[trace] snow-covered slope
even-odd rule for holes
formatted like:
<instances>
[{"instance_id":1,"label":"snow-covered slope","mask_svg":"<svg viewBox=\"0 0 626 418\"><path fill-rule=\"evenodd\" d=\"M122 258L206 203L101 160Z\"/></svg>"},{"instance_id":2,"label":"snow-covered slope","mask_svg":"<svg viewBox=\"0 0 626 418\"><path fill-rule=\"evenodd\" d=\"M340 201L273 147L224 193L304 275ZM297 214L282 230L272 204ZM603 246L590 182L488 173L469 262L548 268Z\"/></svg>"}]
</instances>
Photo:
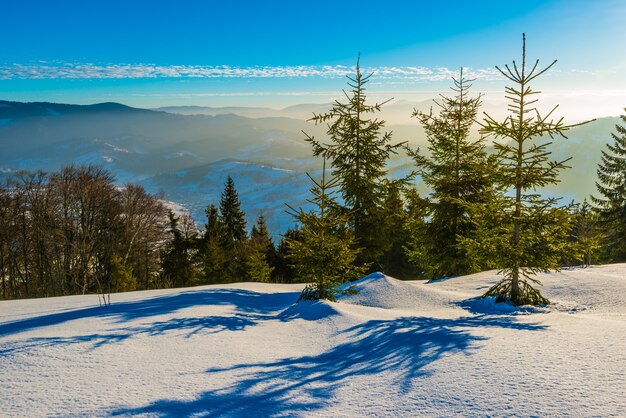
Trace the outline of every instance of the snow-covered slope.
<instances>
[{"instance_id":1,"label":"snow-covered slope","mask_svg":"<svg viewBox=\"0 0 626 418\"><path fill-rule=\"evenodd\" d=\"M276 285L248 283L116 294L109 309L98 307L96 295L0 302L0 416L99 416L104 415L189 416L626 416L626 264L569 270L541 276L544 294L555 302L549 308L513 310L476 297L498 279L493 271L432 282L404 282L376 273L355 283L361 294L342 297L338 303L308 302L293 306L303 285Z\"/></svg>"}]
</instances>

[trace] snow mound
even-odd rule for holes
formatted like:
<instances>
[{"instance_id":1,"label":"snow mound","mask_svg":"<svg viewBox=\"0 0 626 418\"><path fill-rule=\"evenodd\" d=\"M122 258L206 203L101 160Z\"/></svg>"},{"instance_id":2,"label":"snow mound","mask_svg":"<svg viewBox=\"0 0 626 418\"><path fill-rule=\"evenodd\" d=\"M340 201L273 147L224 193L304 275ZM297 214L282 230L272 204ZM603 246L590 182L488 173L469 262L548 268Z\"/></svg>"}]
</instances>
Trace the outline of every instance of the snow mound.
<instances>
[{"instance_id":1,"label":"snow mound","mask_svg":"<svg viewBox=\"0 0 626 418\"><path fill-rule=\"evenodd\" d=\"M300 301L291 306L280 313L279 318L283 320L298 318L313 321L340 314L329 302L321 301Z\"/></svg>"},{"instance_id":2,"label":"snow mound","mask_svg":"<svg viewBox=\"0 0 626 418\"><path fill-rule=\"evenodd\" d=\"M385 275L379 272L375 272L361 279L343 286L344 290L352 286L359 292L356 294L340 296L339 300L344 303L388 309L398 309L425 310L429 311L449 308L453 299L444 292L428 287L423 283L408 283Z\"/></svg>"},{"instance_id":3,"label":"snow mound","mask_svg":"<svg viewBox=\"0 0 626 418\"><path fill-rule=\"evenodd\" d=\"M550 300L549 310L570 314L583 313L609 313L617 315L626 315L626 299L623 292L626 287L626 263L596 266L564 268L560 270L536 275L544 286L536 286L544 296ZM437 280L430 282L425 286L452 295L458 295L459 306L471 311L489 313L497 313L516 312L520 309L500 304L495 304L490 298L476 299L483 294L492 286L503 278L495 269L470 275Z\"/></svg>"}]
</instances>

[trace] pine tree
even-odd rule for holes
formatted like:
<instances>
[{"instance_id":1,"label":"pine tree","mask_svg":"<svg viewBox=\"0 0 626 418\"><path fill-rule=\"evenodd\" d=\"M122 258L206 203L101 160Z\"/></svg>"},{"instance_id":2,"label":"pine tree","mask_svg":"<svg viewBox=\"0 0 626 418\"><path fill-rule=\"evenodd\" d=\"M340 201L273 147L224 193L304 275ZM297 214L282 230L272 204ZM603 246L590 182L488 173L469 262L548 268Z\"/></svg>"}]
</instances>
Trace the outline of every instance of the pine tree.
<instances>
[{"instance_id":1,"label":"pine tree","mask_svg":"<svg viewBox=\"0 0 626 418\"><path fill-rule=\"evenodd\" d=\"M572 249L570 258L578 264L581 263L586 266L590 266L593 260L593 256L601 247L601 235L597 227L597 214L585 198L582 204L574 205L573 220L573 227L571 233Z\"/></svg>"},{"instance_id":2,"label":"pine tree","mask_svg":"<svg viewBox=\"0 0 626 418\"><path fill-rule=\"evenodd\" d=\"M601 197L592 197L592 202L599 208L599 221L606 234L604 241L604 247L608 249L609 260L613 262L626 262L626 127L618 124L616 128L616 133L612 133L613 143L607 145L608 151L602 150L601 161L597 170L598 180L595 185ZM626 123L626 115L621 115L622 122Z\"/></svg>"},{"instance_id":3,"label":"pine tree","mask_svg":"<svg viewBox=\"0 0 626 418\"><path fill-rule=\"evenodd\" d=\"M358 244L363 250L359 257L362 262L369 263L377 260L384 250L379 239L381 232L381 222L384 216L382 208L385 180L387 172L385 165L391 154L396 153L401 144L391 145L391 132L383 132L385 121L374 117L388 101L371 105L366 103L365 86L373 74L363 75L358 59L355 76L348 76L350 92L343 91L347 102L336 101L329 112L322 114L314 114L310 120L317 124L328 123L327 134L332 142L328 144L317 140L307 134L306 140L312 145L314 155L324 157L330 160L333 170L333 174L337 179L348 214L350 224Z\"/></svg>"},{"instance_id":4,"label":"pine tree","mask_svg":"<svg viewBox=\"0 0 626 418\"><path fill-rule=\"evenodd\" d=\"M217 282L223 277L226 258L225 252L222 246L225 234L225 229L219 216L218 208L212 203L206 210L207 221L203 237L198 241L199 247L199 258L204 280L208 282Z\"/></svg>"},{"instance_id":5,"label":"pine tree","mask_svg":"<svg viewBox=\"0 0 626 418\"><path fill-rule=\"evenodd\" d=\"M405 253L413 271L418 275L424 275L426 271L426 267L425 258L421 252L420 244L427 241L426 228L429 218L429 211L430 203L428 199L421 197L415 188L408 188L405 192L407 218L406 221L406 227L410 234L410 238L404 246Z\"/></svg>"},{"instance_id":6,"label":"pine tree","mask_svg":"<svg viewBox=\"0 0 626 418\"><path fill-rule=\"evenodd\" d=\"M245 215L241 208L241 204L232 177L228 175L224 190L221 196L220 207L220 219L224 226L227 240L232 243L240 243L246 241L246 228Z\"/></svg>"},{"instance_id":7,"label":"pine tree","mask_svg":"<svg viewBox=\"0 0 626 418\"><path fill-rule=\"evenodd\" d=\"M137 281L132 272L132 265L123 265L121 257L114 255L111 260L111 271L110 275L111 291L115 293L118 292L134 291L137 287Z\"/></svg>"},{"instance_id":8,"label":"pine tree","mask_svg":"<svg viewBox=\"0 0 626 418\"><path fill-rule=\"evenodd\" d=\"M241 204L232 178L228 176L221 198L220 205L220 220L224 228L224 232L221 245L225 252L226 262L224 272L224 278L229 281L239 281L244 280L246 275L245 254L245 248L247 241L246 226L245 215L241 208Z\"/></svg>"},{"instance_id":9,"label":"pine tree","mask_svg":"<svg viewBox=\"0 0 626 418\"><path fill-rule=\"evenodd\" d=\"M359 250L355 248L355 241L353 233L347 226L349 219L349 215L342 211L334 198L332 189L339 183L338 179L326 180L325 163L321 181L317 181L307 174L313 185L311 189L312 198L308 200L316 209L306 212L301 208L297 210L288 205L290 213L301 226L300 231L301 235L300 239L286 239L290 252L289 256L297 272L299 281L308 283L298 300L317 300L322 299L335 301L335 294L349 292L353 290L341 290L339 286L350 280L356 279L363 273L364 267L355 267L355 261Z\"/></svg>"},{"instance_id":10,"label":"pine tree","mask_svg":"<svg viewBox=\"0 0 626 418\"><path fill-rule=\"evenodd\" d=\"M397 278L414 277L418 272L410 260L405 248L412 238L412 233L409 227L409 213L405 207L405 202L402 195L403 182L395 181L389 181L386 187L386 194L383 204L385 216L383 222L383 234L380 238L386 243L386 250L380 258L378 263L383 272Z\"/></svg>"},{"instance_id":11,"label":"pine tree","mask_svg":"<svg viewBox=\"0 0 626 418\"><path fill-rule=\"evenodd\" d=\"M510 115L500 123L487 114L480 131L485 135L493 137L501 172L499 176L503 187L513 194L503 193L487 207L478 212L479 236L474 240L465 240L477 251L490 251L504 276L502 280L487 291L484 296L495 296L497 302L507 301L515 305L540 305L550 303L532 284L541 284L533 277L536 273L557 269L566 247L570 224L569 216L565 208L557 206L558 198L543 198L536 192L537 188L557 183L559 171L565 168L568 160L550 161L549 141L537 141L543 137L565 137L564 132L575 125L565 125L562 118L555 121L551 116L556 107L545 116L541 116L534 106L538 92L531 89L529 83L553 67L556 60L542 70L538 69L538 59L530 69L526 64L526 42L523 34L522 56L521 67L514 60L512 67L505 66L506 71L496 67L504 77L514 83L514 87L506 87L506 95L510 102L509 107Z\"/></svg>"},{"instance_id":12,"label":"pine tree","mask_svg":"<svg viewBox=\"0 0 626 418\"><path fill-rule=\"evenodd\" d=\"M275 255L275 249L266 227L264 216L258 216L257 223L253 227L248 245L249 246L246 263L248 275L252 281L266 282L270 282L271 276L274 269L273 262Z\"/></svg>"},{"instance_id":13,"label":"pine tree","mask_svg":"<svg viewBox=\"0 0 626 418\"><path fill-rule=\"evenodd\" d=\"M170 209L168 214L170 225L170 231L171 237L165 249L162 261L162 277L164 286L178 287L191 285L197 275L197 270L194 260L193 248L196 237L192 221L188 216L184 215L180 217L175 215Z\"/></svg>"},{"instance_id":14,"label":"pine tree","mask_svg":"<svg viewBox=\"0 0 626 418\"><path fill-rule=\"evenodd\" d=\"M280 283L291 283L297 279L297 274L291 263L290 258L291 251L288 244L289 240L299 241L303 238L300 230L296 228L288 228L288 230L283 234L276 250L275 263L274 261L275 268L273 272L273 281Z\"/></svg>"},{"instance_id":15,"label":"pine tree","mask_svg":"<svg viewBox=\"0 0 626 418\"><path fill-rule=\"evenodd\" d=\"M472 80L465 79L462 68L458 79L453 78L455 95L451 97L441 96L441 101L436 103L440 109L439 115L434 115L432 109L427 113L415 110L412 116L417 118L424 129L428 139L430 156L425 158L414 151L408 150L415 160L424 183L432 190L429 201L429 222L421 225L424 229L414 232L415 239L412 244L414 258L420 258L427 268L426 276L433 278L466 274L479 270L476 259L470 258L460 243L463 239L471 236L474 230L469 209L471 204L484 204L489 200L493 192L493 171L485 150L484 139L470 140L470 131L475 122L481 102L481 95L471 97L469 92Z\"/></svg>"}]
</instances>

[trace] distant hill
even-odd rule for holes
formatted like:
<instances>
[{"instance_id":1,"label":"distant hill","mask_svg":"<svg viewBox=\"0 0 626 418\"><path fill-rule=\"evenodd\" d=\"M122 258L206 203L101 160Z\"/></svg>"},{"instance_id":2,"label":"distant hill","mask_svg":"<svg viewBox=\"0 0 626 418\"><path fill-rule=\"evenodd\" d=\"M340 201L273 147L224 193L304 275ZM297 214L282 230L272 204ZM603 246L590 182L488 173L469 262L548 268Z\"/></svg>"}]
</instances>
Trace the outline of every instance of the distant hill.
<instances>
[{"instance_id":1,"label":"distant hill","mask_svg":"<svg viewBox=\"0 0 626 418\"><path fill-rule=\"evenodd\" d=\"M89 114L119 112L118 113L128 112L145 113L150 111L143 109L133 108L119 103L109 102L90 105L80 105L44 102L32 102L28 103L5 101L0 101L0 118L5 120L9 119L16 120L24 118L30 118L38 116L57 116L75 114Z\"/></svg>"},{"instance_id":2,"label":"distant hill","mask_svg":"<svg viewBox=\"0 0 626 418\"><path fill-rule=\"evenodd\" d=\"M611 133L615 131L615 125L621 122L619 117L599 118L593 122L574 128L567 132L567 139L555 138L551 147L554 159L560 159L573 158L566 164L572 168L561 171L560 183L547 189L551 194L563 196L563 199L580 201L596 193L595 182L597 178L596 170L601 156L601 151L606 149L606 144L612 141Z\"/></svg>"},{"instance_id":3,"label":"distant hill","mask_svg":"<svg viewBox=\"0 0 626 418\"><path fill-rule=\"evenodd\" d=\"M215 107L193 106L173 106L156 108L155 110L184 115L204 115L213 116L229 114L252 118L260 118L283 117L305 121L311 118L315 114L324 113L330 109L331 103L319 103L317 104L300 104L287 107L280 109L275 109L264 107ZM414 127L417 126L416 120L411 118L411 114L415 108L422 111L428 111L431 107L436 106L434 100L429 100L418 102L412 102L401 100L397 100L389 103L382 107L382 118L392 125L403 125L408 124Z\"/></svg>"},{"instance_id":4,"label":"distant hill","mask_svg":"<svg viewBox=\"0 0 626 418\"><path fill-rule=\"evenodd\" d=\"M247 117L254 118L274 117L281 116L281 112L278 110L262 107L216 107L194 106L168 106L154 109L155 110L184 115L202 115L213 116L231 114Z\"/></svg>"},{"instance_id":5,"label":"distant hill","mask_svg":"<svg viewBox=\"0 0 626 418\"><path fill-rule=\"evenodd\" d=\"M187 116L158 111L138 109L112 103L84 106L47 103L21 103L0 101L0 140L3 150L0 160L0 165L16 168L29 168L56 169L61 165L73 162L101 163L115 171L120 170L127 171L134 176L144 176L213 162L226 158L253 158L265 163L283 163L308 156L310 148L304 143L302 129L315 132L316 128L303 121L286 118L270 118L252 119L231 114L212 116L201 115Z\"/></svg>"}]
</instances>

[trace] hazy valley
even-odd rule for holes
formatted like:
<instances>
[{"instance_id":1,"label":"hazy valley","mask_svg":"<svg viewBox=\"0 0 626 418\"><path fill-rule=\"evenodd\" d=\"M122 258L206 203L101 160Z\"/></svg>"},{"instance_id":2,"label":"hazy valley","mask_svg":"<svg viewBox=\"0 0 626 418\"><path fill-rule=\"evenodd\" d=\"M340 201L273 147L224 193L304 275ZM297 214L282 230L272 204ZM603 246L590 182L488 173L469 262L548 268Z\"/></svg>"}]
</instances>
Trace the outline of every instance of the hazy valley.
<instances>
[{"instance_id":1,"label":"hazy valley","mask_svg":"<svg viewBox=\"0 0 626 418\"><path fill-rule=\"evenodd\" d=\"M305 120L315 112L325 111L326 106L317 104L293 106L281 110L249 107L170 107L152 110L134 108L115 103L105 103L87 106L46 103L25 103L0 101L0 168L4 175L19 170L38 170L51 171L70 164L96 164L104 166L113 173L118 183L135 182L144 186L149 192L161 194L164 199L180 204L189 210L198 224L204 222L204 210L208 204L218 202L226 177L230 174L235 180L250 225L259 214L264 214L274 235L283 232L292 222L283 204L305 205L309 187L305 172L316 173L321 169L321 161L312 157L310 147L305 141L304 131L319 138L324 138L326 126L317 126ZM608 117L571 130L567 139L556 139L553 146L554 157L562 159L572 156L571 168L563 172L560 184L546 193L562 195L566 201L581 201L595 191L595 173L601 150L608 141L618 118ZM412 108L426 110L435 104L431 101L413 103L400 101L386 105L383 117L393 122L386 125L397 142L405 141L427 153L425 134L416 121L409 125ZM391 176L403 176L412 170L412 161L406 156L397 155L389 166ZM415 185L424 193L423 187L418 178Z\"/></svg>"}]
</instances>

